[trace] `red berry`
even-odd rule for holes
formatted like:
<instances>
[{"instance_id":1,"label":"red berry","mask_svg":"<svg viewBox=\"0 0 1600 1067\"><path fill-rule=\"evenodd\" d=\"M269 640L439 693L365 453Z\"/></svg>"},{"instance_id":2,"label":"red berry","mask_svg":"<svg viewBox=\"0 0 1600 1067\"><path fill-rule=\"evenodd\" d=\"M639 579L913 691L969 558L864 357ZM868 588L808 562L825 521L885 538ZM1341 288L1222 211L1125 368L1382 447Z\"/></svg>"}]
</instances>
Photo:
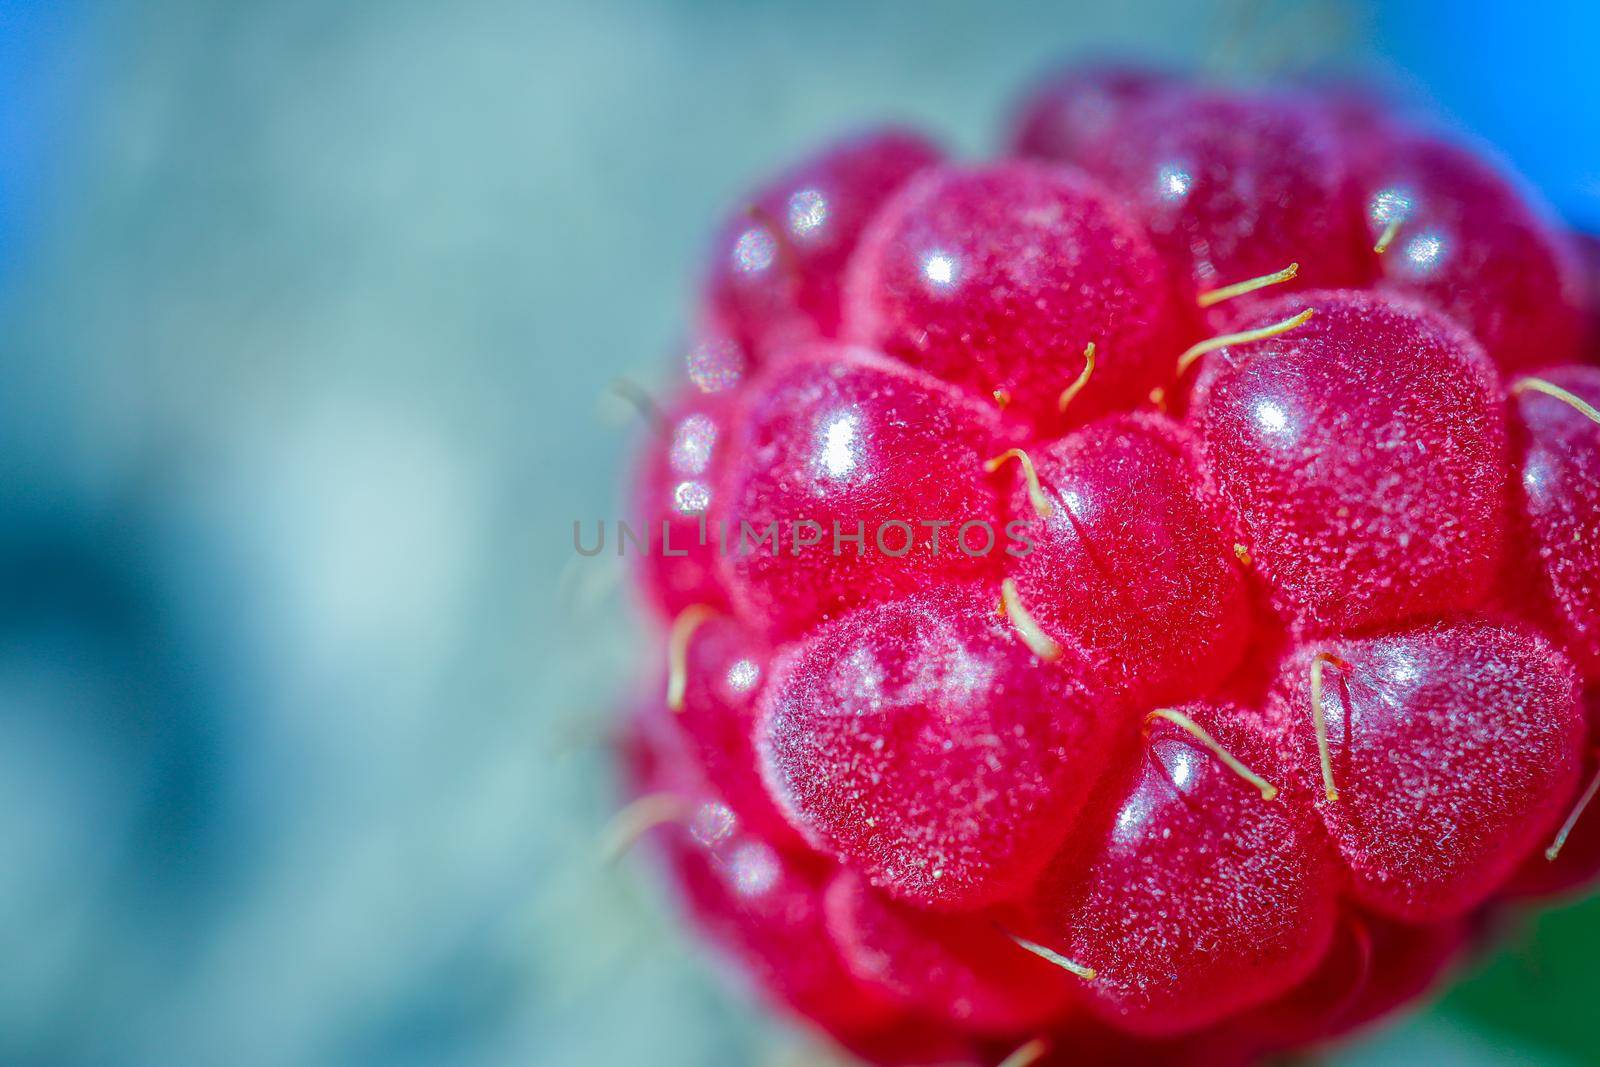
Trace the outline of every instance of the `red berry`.
<instances>
[{"instance_id":1,"label":"red berry","mask_svg":"<svg viewBox=\"0 0 1600 1067\"><path fill-rule=\"evenodd\" d=\"M1530 850L1546 841L1576 781L1584 738L1573 669L1568 661L1538 634L1519 625L1470 621L1359 639L1336 639L1304 645L1286 661L1270 712L1293 767L1294 785L1313 793L1325 827L1350 873L1354 898L1384 915L1419 923L1461 916L1492 894ZM1327 759L1319 758L1324 737Z\"/></svg>"},{"instance_id":2,"label":"red berry","mask_svg":"<svg viewBox=\"0 0 1600 1067\"><path fill-rule=\"evenodd\" d=\"M1043 427L1059 423L1062 393L1085 372L1087 345L1095 345L1094 375L1073 402L1072 416L1080 418L1138 402L1170 372L1170 359L1179 347L1166 276L1148 240L1099 187L1074 170L1029 163L1007 163L978 168L940 167L917 177L888 204L867 231L849 269L844 317L845 333L944 379L1002 399L1011 411Z\"/></svg>"},{"instance_id":3,"label":"red berry","mask_svg":"<svg viewBox=\"0 0 1600 1067\"><path fill-rule=\"evenodd\" d=\"M712 311L752 351L765 354L791 343L837 335L842 271L865 226L886 199L913 174L939 160L939 151L916 134L887 128L849 138L800 163L765 185L724 227L717 240L707 287Z\"/></svg>"},{"instance_id":4,"label":"red berry","mask_svg":"<svg viewBox=\"0 0 1600 1067\"><path fill-rule=\"evenodd\" d=\"M1421 994L1510 902L1578 887L1600 871L1600 755L1578 705L1580 676L1600 685L1600 554L1600 372L1570 363L1581 331L1572 247L1488 163L1394 124L1391 106L1343 91L1246 97L1121 67L1072 71L1034 94L1015 138L1024 160L952 167L911 136L879 132L830 150L775 181L724 234L686 369L697 392L675 402L639 476L637 510L672 538L640 568L669 664L666 690L637 721L622 757L642 796L618 822L613 843L658 822L694 916L770 997L870 1063L1247 1063L1325 1043Z\"/></svg>"},{"instance_id":5,"label":"red berry","mask_svg":"<svg viewBox=\"0 0 1600 1067\"><path fill-rule=\"evenodd\" d=\"M1575 366L1552 369L1535 378L1522 378L1513 387L1513 422L1520 477L1517 508L1521 521L1524 550L1554 613L1564 644L1589 680L1600 680L1600 539L1594 535L1600 528L1600 423L1593 406L1600 403L1600 368Z\"/></svg>"},{"instance_id":6,"label":"red berry","mask_svg":"<svg viewBox=\"0 0 1600 1067\"><path fill-rule=\"evenodd\" d=\"M862 1063L882 1067L927 1067L931 1065L953 1065L974 1063L978 1054L973 1039L934 1020L912 1015L899 1017L887 1024L850 1031L834 1031L832 1035L840 1047Z\"/></svg>"},{"instance_id":7,"label":"red berry","mask_svg":"<svg viewBox=\"0 0 1600 1067\"><path fill-rule=\"evenodd\" d=\"M1249 607L1232 547L1218 527L1208 493L1196 474L1192 440L1175 424L1156 416L1122 416L1103 420L1027 453L1038 476L1015 477L1009 514L1031 519L1025 531L1033 547L1023 558L1006 560L1006 572L1015 581L1023 603L1045 631L1084 650L1097 676L1149 701L1180 699L1181 693L1206 692L1232 670L1251 638ZM1047 517L1038 518L1033 485L1041 487Z\"/></svg>"},{"instance_id":8,"label":"red berry","mask_svg":"<svg viewBox=\"0 0 1600 1067\"><path fill-rule=\"evenodd\" d=\"M1270 323L1304 307L1313 311L1311 319L1284 333L1222 351L1210 388L1197 399L1194 417L1203 433L1205 461L1276 608L1305 631L1323 632L1367 627L1474 606L1487 594L1498 568L1503 540L1507 473L1502 394L1478 347L1459 328L1431 312L1364 293L1335 291L1286 296L1263 306L1257 319Z\"/></svg>"},{"instance_id":9,"label":"red berry","mask_svg":"<svg viewBox=\"0 0 1600 1067\"><path fill-rule=\"evenodd\" d=\"M702 327L695 339L684 351L684 371L691 384L703 394L722 394L732 392L748 377L750 360L743 346L733 339L722 326L708 325Z\"/></svg>"},{"instance_id":10,"label":"red berry","mask_svg":"<svg viewBox=\"0 0 1600 1067\"><path fill-rule=\"evenodd\" d=\"M1413 109L1412 94L1403 84L1396 82L1386 84L1350 80L1338 74L1315 73L1301 79L1292 95L1296 105L1318 111L1341 139L1341 150L1348 158L1368 151L1375 132L1393 120L1400 118Z\"/></svg>"},{"instance_id":11,"label":"red berry","mask_svg":"<svg viewBox=\"0 0 1600 1067\"><path fill-rule=\"evenodd\" d=\"M997 573L1003 531L993 527L999 509L982 461L995 453L999 428L992 408L905 366L859 350L819 346L772 369L754 383L739 424L727 478L729 549L719 562L735 605L746 618L786 635L854 606L910 592L929 584ZM962 541L961 528L968 521L990 523L994 543L976 526ZM754 545L776 523L778 545ZM751 530L739 552L743 523ZM930 528L922 520L948 524Z\"/></svg>"},{"instance_id":12,"label":"red berry","mask_svg":"<svg viewBox=\"0 0 1600 1067\"><path fill-rule=\"evenodd\" d=\"M1583 278L1578 256L1566 236L1546 222L1546 211L1479 156L1429 135L1387 127L1369 131L1356 154L1364 214L1370 241L1386 249L1378 256L1379 288L1417 298L1452 316L1470 331L1504 372L1524 372L1577 359L1586 327L1583 318Z\"/></svg>"},{"instance_id":13,"label":"red berry","mask_svg":"<svg viewBox=\"0 0 1600 1067\"><path fill-rule=\"evenodd\" d=\"M946 587L851 614L815 630L779 662L764 697L757 742L769 786L808 840L866 874L873 885L907 902L947 909L971 909L1002 901L1024 889L1070 827L1121 731L1121 710L1088 692L1081 667L1070 657L1044 663L998 613L991 587Z\"/></svg>"},{"instance_id":14,"label":"red berry","mask_svg":"<svg viewBox=\"0 0 1600 1067\"><path fill-rule=\"evenodd\" d=\"M735 393L688 391L673 404L652 431L635 484L632 530L650 550L631 552L640 573L640 585L654 607L669 618L692 604L724 605L727 598L717 574L716 528L709 516L720 490L722 470L727 466L731 414L737 402Z\"/></svg>"},{"instance_id":15,"label":"red berry","mask_svg":"<svg viewBox=\"0 0 1600 1067\"><path fill-rule=\"evenodd\" d=\"M1193 90L1163 92L1126 109L1118 124L1081 153L1083 166L1125 197L1138 218L1147 226L1173 274L1192 296L1299 265L1295 286L1346 286L1364 283L1371 271L1362 245L1355 193L1335 129L1313 110L1271 99Z\"/></svg>"},{"instance_id":16,"label":"red berry","mask_svg":"<svg viewBox=\"0 0 1600 1067\"><path fill-rule=\"evenodd\" d=\"M1067 1014L1075 996L1074 977L1020 948L994 919L985 915L942 915L896 903L873 890L860 875L846 869L835 876L826 893L825 908L831 933L853 975L889 999L971 1031L1002 1034L1023 1032L1047 1025Z\"/></svg>"},{"instance_id":17,"label":"red berry","mask_svg":"<svg viewBox=\"0 0 1600 1067\"><path fill-rule=\"evenodd\" d=\"M1104 795L1121 798L1100 812L1053 863L1041 886L1037 903L1042 943L1095 972L1083 987L1092 1007L1119 1028L1144 1035L1168 1035L1198 1029L1289 989L1315 969L1333 930L1335 885L1330 861L1308 815L1287 796L1264 797L1260 782L1251 782L1195 736L1166 719L1154 719L1132 777ZM1268 742L1249 727L1236 708L1189 705L1181 710L1254 774L1278 774Z\"/></svg>"},{"instance_id":18,"label":"red berry","mask_svg":"<svg viewBox=\"0 0 1600 1067\"><path fill-rule=\"evenodd\" d=\"M1086 166L1085 152L1125 127L1129 109L1164 92L1177 90L1184 83L1169 73L1137 65L1108 64L1071 67L1051 76L1029 94L1018 111L1012 145L1018 155Z\"/></svg>"}]
</instances>

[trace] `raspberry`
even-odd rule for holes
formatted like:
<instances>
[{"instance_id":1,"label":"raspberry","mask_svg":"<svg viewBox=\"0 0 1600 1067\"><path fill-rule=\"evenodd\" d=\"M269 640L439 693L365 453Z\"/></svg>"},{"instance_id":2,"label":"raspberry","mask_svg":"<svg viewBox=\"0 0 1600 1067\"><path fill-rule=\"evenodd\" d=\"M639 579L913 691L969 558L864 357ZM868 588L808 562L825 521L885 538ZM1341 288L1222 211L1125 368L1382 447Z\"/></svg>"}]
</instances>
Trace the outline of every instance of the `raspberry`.
<instances>
[{"instance_id":1,"label":"raspberry","mask_svg":"<svg viewBox=\"0 0 1600 1067\"><path fill-rule=\"evenodd\" d=\"M1590 362L1594 362L1596 350L1600 350L1600 237L1592 233L1582 233L1575 236L1578 254L1582 264L1584 282L1583 295L1583 306L1587 316Z\"/></svg>"},{"instance_id":2,"label":"raspberry","mask_svg":"<svg viewBox=\"0 0 1600 1067\"><path fill-rule=\"evenodd\" d=\"M1579 781L1564 804L1566 816L1557 834L1543 850L1530 854L1505 888L1504 895L1513 898L1534 899L1569 897L1587 890L1600 876L1600 819L1584 818L1600 794L1600 750L1593 746L1600 723L1600 690L1589 689L1583 701L1589 747L1585 754Z\"/></svg>"},{"instance_id":3,"label":"raspberry","mask_svg":"<svg viewBox=\"0 0 1600 1067\"><path fill-rule=\"evenodd\" d=\"M829 929L854 977L908 1008L952 1020L979 1033L1010 1033L1050 1024L1071 1010L1076 993L1071 974L1032 955L1022 955L997 922L982 916L938 914L901 905L876 892L854 871L842 870L828 887L825 904Z\"/></svg>"},{"instance_id":4,"label":"raspberry","mask_svg":"<svg viewBox=\"0 0 1600 1067\"><path fill-rule=\"evenodd\" d=\"M766 641L731 617L691 611L681 615L669 648L672 675L668 688L667 700L708 784L719 792L725 803L756 831L784 845L798 843L798 836L777 810L761 781L753 744L758 696L771 664L772 652Z\"/></svg>"},{"instance_id":5,"label":"raspberry","mask_svg":"<svg viewBox=\"0 0 1600 1067\"><path fill-rule=\"evenodd\" d=\"M1445 970L1462 956L1471 936L1467 924L1458 920L1411 926L1350 907L1341 915L1332 943L1315 972L1287 994L1232 1021L1228 1027L1265 1050L1286 1049L1343 1036L1368 1025L1424 991Z\"/></svg>"},{"instance_id":6,"label":"raspberry","mask_svg":"<svg viewBox=\"0 0 1600 1067\"><path fill-rule=\"evenodd\" d=\"M1094 968L1094 980L1085 984L1090 1007L1120 1028L1141 1034L1165 1035L1194 1030L1288 989L1316 968L1332 932L1335 912L1332 864L1307 812L1276 798L1277 789L1249 767L1232 768L1173 720L1155 717L1129 779L1102 794L1118 801L1086 820L1084 836L1064 848L1036 894L1042 941L1063 946L1067 955ZM1283 781L1266 736L1252 733L1237 708L1190 705L1179 712L1231 755Z\"/></svg>"},{"instance_id":7,"label":"raspberry","mask_svg":"<svg viewBox=\"0 0 1600 1067\"><path fill-rule=\"evenodd\" d=\"M1182 80L1160 69L1134 64L1101 64L1064 69L1036 86L1020 109L1011 142L1019 155L1088 166L1089 152L1108 136L1125 127L1129 110L1142 102L1183 86Z\"/></svg>"},{"instance_id":8,"label":"raspberry","mask_svg":"<svg viewBox=\"0 0 1600 1067\"><path fill-rule=\"evenodd\" d=\"M688 392L651 426L652 434L635 481L632 512L634 530L645 539L666 539L657 550L635 555L640 587L647 600L668 618L696 603L723 606L727 598L717 574L716 541L700 535L715 495L720 494L735 396L730 390L704 394L696 390Z\"/></svg>"},{"instance_id":9,"label":"raspberry","mask_svg":"<svg viewBox=\"0 0 1600 1067\"><path fill-rule=\"evenodd\" d=\"M632 516L656 546L635 570L667 662L622 749L631 791L615 840L651 833L694 924L772 1005L868 1062L1246 1064L1323 1045L1404 1007L1437 984L1505 909L1580 890L1600 875L1600 555L1600 371L1576 364L1586 307L1571 243L1490 163L1390 118L1378 100L1343 89L1241 94L1134 67L1069 70L1040 87L1013 128L1017 159L953 166L917 135L884 130L826 149L754 195L723 233L680 384L642 453Z\"/></svg>"},{"instance_id":10,"label":"raspberry","mask_svg":"<svg viewBox=\"0 0 1600 1067\"><path fill-rule=\"evenodd\" d=\"M1512 388L1518 459L1523 551L1531 558L1566 645L1590 681L1600 680L1600 543L1591 533L1600 521L1600 417L1593 405L1600 404L1600 369L1585 367L1558 368L1542 376L1520 379Z\"/></svg>"}]
</instances>

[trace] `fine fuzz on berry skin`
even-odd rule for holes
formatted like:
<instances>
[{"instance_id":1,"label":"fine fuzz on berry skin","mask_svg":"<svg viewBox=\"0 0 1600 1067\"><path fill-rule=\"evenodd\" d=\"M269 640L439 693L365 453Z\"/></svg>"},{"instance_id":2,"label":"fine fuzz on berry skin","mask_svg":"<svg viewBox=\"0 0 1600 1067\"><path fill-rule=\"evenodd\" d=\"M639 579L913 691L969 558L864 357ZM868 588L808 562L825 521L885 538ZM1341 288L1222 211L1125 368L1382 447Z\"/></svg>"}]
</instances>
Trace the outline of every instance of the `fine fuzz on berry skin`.
<instances>
[{"instance_id":1,"label":"fine fuzz on berry skin","mask_svg":"<svg viewBox=\"0 0 1600 1067\"><path fill-rule=\"evenodd\" d=\"M730 549L718 559L726 585L740 614L775 633L789 635L853 606L908 593L929 584L990 575L998 568L999 548L980 553L987 538L981 529L971 530L964 550L959 530L967 521L992 520L999 510L982 464L998 448L999 428L993 408L900 364L858 349L818 345L796 354L752 384L736 430L726 486ZM771 524L776 524L778 544L753 544ZM948 522L944 529L923 526L924 517ZM745 524L753 531L738 551Z\"/></svg>"},{"instance_id":2,"label":"fine fuzz on berry skin","mask_svg":"<svg viewBox=\"0 0 1600 1067\"><path fill-rule=\"evenodd\" d=\"M1585 332L1581 264L1572 243L1546 223L1543 212L1487 162L1459 147L1419 133L1385 128L1371 131L1355 157L1368 237L1386 250L1376 256L1381 290L1414 297L1450 315L1475 335L1485 350L1506 374L1524 373L1576 359Z\"/></svg>"},{"instance_id":3,"label":"fine fuzz on berry skin","mask_svg":"<svg viewBox=\"0 0 1600 1067\"><path fill-rule=\"evenodd\" d=\"M1121 800L1087 820L1086 833L1063 850L1041 883L1038 906L1042 941L1096 971L1083 988L1092 1008L1119 1028L1146 1035L1168 1035L1195 1030L1288 990L1315 969L1332 932L1335 912L1332 864L1308 811L1281 797L1270 800L1189 734L1160 719L1152 721L1130 780L1104 792ZM1266 737L1252 730L1237 708L1190 705L1181 709L1238 759L1271 778L1283 778Z\"/></svg>"},{"instance_id":4,"label":"fine fuzz on berry skin","mask_svg":"<svg viewBox=\"0 0 1600 1067\"><path fill-rule=\"evenodd\" d=\"M1600 527L1600 424L1592 415L1600 399L1600 368L1564 366L1513 383L1514 441L1519 453L1517 486L1523 551L1539 575L1559 625L1562 639L1589 681L1600 680L1600 538L1594 534Z\"/></svg>"},{"instance_id":5,"label":"fine fuzz on berry skin","mask_svg":"<svg viewBox=\"0 0 1600 1067\"><path fill-rule=\"evenodd\" d=\"M1361 292L1330 291L1280 297L1259 309L1259 321L1273 321L1292 311L1311 308L1314 317L1292 331L1212 355L1221 364L1192 416L1204 436L1203 458L1278 609L1304 632L1354 630L1476 606L1493 582L1503 549L1507 472L1503 400L1492 370L1471 338L1437 313Z\"/></svg>"},{"instance_id":6,"label":"fine fuzz on berry skin","mask_svg":"<svg viewBox=\"0 0 1600 1067\"><path fill-rule=\"evenodd\" d=\"M678 816L654 830L685 908L705 936L741 966L770 1004L834 1032L856 1033L891 1024L899 1016L895 1007L852 978L827 936L822 901L827 868L807 853L786 850L753 833L735 812L701 779L673 733L671 712L652 701L635 714L624 749L633 785L640 794L674 799Z\"/></svg>"},{"instance_id":7,"label":"fine fuzz on berry skin","mask_svg":"<svg viewBox=\"0 0 1600 1067\"><path fill-rule=\"evenodd\" d=\"M1009 513L1029 520L1026 530L1034 549L1022 559L1007 560L1006 569L1041 628L1061 642L1078 642L1097 676L1147 703L1173 699L1182 693L1209 689L1234 667L1250 641L1252 624L1236 556L1221 532L1195 469L1193 440L1175 423L1157 416L1141 415L1105 419L1029 453L1049 504L1049 515L1038 517L1029 499L1027 480L1016 476Z\"/></svg>"},{"instance_id":8,"label":"fine fuzz on berry skin","mask_svg":"<svg viewBox=\"0 0 1600 1067\"><path fill-rule=\"evenodd\" d=\"M887 128L856 135L791 168L759 191L726 223L715 244L707 287L711 314L751 351L763 356L792 344L837 336L842 271L865 226L887 198L915 173L939 160L939 150L916 134Z\"/></svg>"},{"instance_id":9,"label":"fine fuzz on berry skin","mask_svg":"<svg viewBox=\"0 0 1600 1067\"><path fill-rule=\"evenodd\" d=\"M874 886L906 902L949 910L972 909L1011 898L1041 869L1085 802L1104 761L1127 726L1123 709L1089 690L1083 668L1072 658L1042 663L996 610L993 587L949 586L852 614L820 628L780 659L764 698L756 740L768 785L810 842L862 871Z\"/></svg>"},{"instance_id":10,"label":"fine fuzz on berry skin","mask_svg":"<svg viewBox=\"0 0 1600 1067\"><path fill-rule=\"evenodd\" d=\"M869 1064L1258 1064L1316 1049L1422 997L1513 908L1593 884L1600 860L1600 372L1581 364L1571 243L1488 162L1401 123L1378 97L1344 88L1241 93L1135 68L1089 66L1044 82L1012 127L1015 159L953 165L916 136L883 130L825 149L734 209L694 318L699 330L664 412L654 410L630 516L658 547L634 571L655 624L649 700L635 713L621 753L632 798L605 836L608 855L643 837L660 846L688 916L773 1006Z\"/></svg>"},{"instance_id":11,"label":"fine fuzz on berry skin","mask_svg":"<svg viewBox=\"0 0 1600 1067\"><path fill-rule=\"evenodd\" d=\"M1077 171L1028 163L1007 163L978 168L942 167L920 175L889 203L868 229L849 268L844 327L846 335L985 396L998 393L1008 398L1008 411L1045 428L1060 424L1062 391L1085 371L1087 345L1095 345L1096 367L1068 414L1075 420L1138 402L1165 377L1177 339L1165 273L1148 240L1102 189Z\"/></svg>"},{"instance_id":12,"label":"fine fuzz on berry skin","mask_svg":"<svg viewBox=\"0 0 1600 1067\"><path fill-rule=\"evenodd\" d=\"M1537 633L1519 625L1469 621L1359 639L1309 643L1285 661L1270 716L1293 768L1293 783L1313 796L1325 827L1349 871L1353 895L1365 906L1401 921L1429 922L1459 917L1490 896L1530 851L1548 841L1577 780L1585 734L1572 664ZM1314 724L1320 703L1337 800L1326 798Z\"/></svg>"},{"instance_id":13,"label":"fine fuzz on berry skin","mask_svg":"<svg viewBox=\"0 0 1600 1067\"><path fill-rule=\"evenodd\" d=\"M1568 898L1589 890L1600 877L1600 750L1595 744L1600 724L1600 690L1590 688L1583 699L1589 744L1576 785L1563 804L1561 825L1543 844L1528 855L1520 868L1503 889L1503 895L1512 899L1536 900Z\"/></svg>"},{"instance_id":14,"label":"fine fuzz on berry skin","mask_svg":"<svg viewBox=\"0 0 1600 1067\"><path fill-rule=\"evenodd\" d=\"M1281 270L1291 262L1300 264L1299 279L1288 287L1349 286L1363 283L1372 273L1362 246L1351 184L1335 130L1313 111L1276 101L1176 89L1154 94L1124 110L1118 123L1079 154L1081 165L1123 196L1150 232L1169 267L1189 296Z\"/></svg>"}]
</instances>

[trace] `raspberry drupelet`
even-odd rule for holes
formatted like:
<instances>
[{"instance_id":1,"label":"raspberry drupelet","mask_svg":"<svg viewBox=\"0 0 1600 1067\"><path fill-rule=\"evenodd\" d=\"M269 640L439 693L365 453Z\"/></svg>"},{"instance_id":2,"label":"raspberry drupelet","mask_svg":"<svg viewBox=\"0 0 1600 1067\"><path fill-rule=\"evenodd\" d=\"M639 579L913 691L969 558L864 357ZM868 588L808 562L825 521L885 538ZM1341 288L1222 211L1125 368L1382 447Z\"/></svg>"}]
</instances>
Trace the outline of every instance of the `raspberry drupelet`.
<instances>
[{"instance_id":1,"label":"raspberry drupelet","mask_svg":"<svg viewBox=\"0 0 1600 1067\"><path fill-rule=\"evenodd\" d=\"M716 241L706 288L709 318L721 323L732 338L760 357L804 341L837 337L843 270L869 220L876 215L886 199L916 173L939 160L939 150L916 134L894 128L859 133L776 177L744 203L725 224Z\"/></svg>"},{"instance_id":2,"label":"raspberry drupelet","mask_svg":"<svg viewBox=\"0 0 1600 1067\"><path fill-rule=\"evenodd\" d=\"M1071 169L1011 161L982 167L944 167L927 172L910 182L869 226L848 271L843 328L847 336L984 396L998 396L1007 409L1046 432L1064 421L1135 404L1164 379L1167 357L1180 335L1164 271L1150 240L1099 185ZM1093 344L1093 386L1068 405L1061 399L1067 387L1088 369Z\"/></svg>"},{"instance_id":3,"label":"raspberry drupelet","mask_svg":"<svg viewBox=\"0 0 1600 1067\"><path fill-rule=\"evenodd\" d=\"M864 1062L884 1064L1250 1064L1323 1046L1420 1000L1512 909L1584 890L1600 873L1600 372L1580 364L1589 305L1574 242L1495 165L1342 89L1238 92L1131 65L1070 69L1041 84L1010 126L1013 158L952 164L917 133L884 129L826 147L736 205L716 244L685 374L651 424L634 483L634 517L671 541L633 569L656 634L649 697L630 716L621 762L630 798L611 841L651 837L690 920L772 1007Z\"/></svg>"}]
</instances>

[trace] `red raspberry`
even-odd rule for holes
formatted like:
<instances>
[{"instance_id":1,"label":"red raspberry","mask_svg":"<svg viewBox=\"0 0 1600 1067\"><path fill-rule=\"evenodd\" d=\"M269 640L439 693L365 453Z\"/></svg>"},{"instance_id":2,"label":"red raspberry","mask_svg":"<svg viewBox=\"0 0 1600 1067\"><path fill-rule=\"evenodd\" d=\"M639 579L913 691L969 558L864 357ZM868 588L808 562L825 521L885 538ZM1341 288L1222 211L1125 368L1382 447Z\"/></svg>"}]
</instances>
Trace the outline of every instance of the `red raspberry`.
<instances>
[{"instance_id":1,"label":"red raspberry","mask_svg":"<svg viewBox=\"0 0 1600 1067\"><path fill-rule=\"evenodd\" d=\"M1111 802L1085 820L1081 837L1064 848L1034 894L1041 939L1096 972L1085 988L1090 1006L1117 1027L1141 1034L1166 1035L1195 1030L1289 989L1316 968L1332 932L1335 912L1333 867L1308 810L1278 797L1278 787L1260 776L1260 771L1286 782L1267 736L1250 726L1237 708L1191 705L1150 720L1145 746L1133 763L1132 774L1101 793ZM1243 764L1235 768L1217 757L1218 748Z\"/></svg>"},{"instance_id":2,"label":"red raspberry","mask_svg":"<svg viewBox=\"0 0 1600 1067\"><path fill-rule=\"evenodd\" d=\"M671 541L640 563L638 583L665 623L665 690L634 718L624 766L635 797L618 824L632 834L654 827L690 916L769 1000L868 1062L1243 1064L1324 1044L1399 1008L1433 987L1504 906L1584 886L1600 872L1600 715L1583 716L1579 685L1599 686L1600 371L1560 363L1577 354L1580 306L1570 246L1510 184L1470 153L1396 126L1372 100L1302 91L1245 96L1114 66L1066 73L1034 95L1014 140L1026 160L947 166L915 135L881 132L824 152L758 193L723 236L682 387L650 439L636 484L634 517Z\"/></svg>"},{"instance_id":3,"label":"red raspberry","mask_svg":"<svg viewBox=\"0 0 1600 1067\"><path fill-rule=\"evenodd\" d=\"M799 837L778 810L761 781L753 743L758 698L771 666L772 652L766 641L733 618L707 611L685 611L669 640L669 655L682 658L681 685L673 685L667 695L669 709L677 713L679 727L709 786L755 831L783 845L799 844Z\"/></svg>"},{"instance_id":4,"label":"red raspberry","mask_svg":"<svg viewBox=\"0 0 1600 1067\"><path fill-rule=\"evenodd\" d=\"M1440 974L1460 958L1469 944L1470 932L1465 922L1440 922L1423 925L1407 925L1352 907L1341 916L1334 938L1316 971L1287 994L1231 1021L1228 1028L1267 1052L1324 1042L1368 1026L1427 989Z\"/></svg>"},{"instance_id":5,"label":"red raspberry","mask_svg":"<svg viewBox=\"0 0 1600 1067\"><path fill-rule=\"evenodd\" d=\"M1589 681L1600 680L1600 541L1592 533L1600 523L1600 418L1593 405L1600 404L1600 368L1568 367L1518 380L1513 387L1513 417L1518 456L1522 549L1532 562L1566 644Z\"/></svg>"},{"instance_id":6,"label":"red raspberry","mask_svg":"<svg viewBox=\"0 0 1600 1067\"><path fill-rule=\"evenodd\" d=\"M670 618L693 604L724 606L727 600L717 573L717 542L714 528L707 524L714 500L723 490L722 473L729 450L729 435L736 398L732 390L707 393L688 391L651 425L652 437L642 454L642 463L635 482L631 529L655 550L634 554L640 587L649 603Z\"/></svg>"},{"instance_id":7,"label":"red raspberry","mask_svg":"<svg viewBox=\"0 0 1600 1067\"><path fill-rule=\"evenodd\" d=\"M869 1029L891 1022L897 1014L893 1005L853 980L827 938L821 899L827 868L802 850L788 850L759 836L704 782L659 705L648 705L635 719L627 750L633 782L648 801L672 798L674 821L662 827L661 842L685 906L705 934L734 957L764 995L774 1003L826 1028L849 1032Z\"/></svg>"},{"instance_id":8,"label":"red raspberry","mask_svg":"<svg viewBox=\"0 0 1600 1067\"><path fill-rule=\"evenodd\" d=\"M999 922L987 916L938 914L897 903L874 891L858 873L847 869L836 875L825 896L829 929L854 977L909 1009L947 1018L976 1032L1005 1034L1051 1025L1070 1012L1077 992L1073 975L1034 956L1021 954Z\"/></svg>"},{"instance_id":9,"label":"red raspberry","mask_svg":"<svg viewBox=\"0 0 1600 1067\"><path fill-rule=\"evenodd\" d=\"M1066 68L1041 82L1028 96L1017 118L1011 143L1019 155L1089 166L1089 154L1107 137L1126 127L1129 109L1164 92L1180 89L1186 84L1181 79L1159 69L1136 64L1105 64Z\"/></svg>"},{"instance_id":10,"label":"red raspberry","mask_svg":"<svg viewBox=\"0 0 1600 1067\"><path fill-rule=\"evenodd\" d=\"M1600 237L1592 233L1575 234L1575 242L1582 265L1584 282L1583 303L1588 323L1588 354L1590 362L1594 362L1600 352Z\"/></svg>"},{"instance_id":11,"label":"red raspberry","mask_svg":"<svg viewBox=\"0 0 1600 1067\"><path fill-rule=\"evenodd\" d=\"M1544 849L1528 855L1522 866L1505 888L1505 895L1512 898L1557 898L1577 895L1591 887L1600 876L1600 818L1585 818L1586 813L1600 795L1600 751L1595 748L1595 739L1600 736L1600 690L1590 689L1583 698L1589 743L1579 781L1564 804L1566 818L1555 836Z\"/></svg>"}]
</instances>

